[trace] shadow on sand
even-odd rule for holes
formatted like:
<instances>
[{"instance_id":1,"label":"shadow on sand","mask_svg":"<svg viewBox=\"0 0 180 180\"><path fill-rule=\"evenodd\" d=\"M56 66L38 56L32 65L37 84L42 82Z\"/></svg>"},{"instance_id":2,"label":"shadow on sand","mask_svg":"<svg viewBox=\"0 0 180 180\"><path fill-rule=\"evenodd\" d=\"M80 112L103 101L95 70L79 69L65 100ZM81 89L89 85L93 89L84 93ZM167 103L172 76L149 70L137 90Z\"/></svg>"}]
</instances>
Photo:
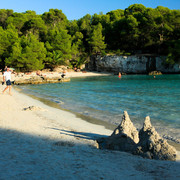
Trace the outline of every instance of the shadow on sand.
<instances>
[{"instance_id":1,"label":"shadow on sand","mask_svg":"<svg viewBox=\"0 0 180 180\"><path fill-rule=\"evenodd\" d=\"M72 136L78 138L90 140L95 140L99 138L105 137L109 137L105 135L103 135L92 133L81 132L71 131L65 130L54 128L50 128L52 129L60 131L60 134L64 134L70 136Z\"/></svg>"},{"instance_id":2,"label":"shadow on sand","mask_svg":"<svg viewBox=\"0 0 180 180\"><path fill-rule=\"evenodd\" d=\"M99 150L94 147L91 147L87 144L75 143L72 141L66 141L58 138L56 139L51 139L51 137L38 135L34 135L7 129L0 129L0 179L3 180L11 179L15 180L24 179L28 180L31 179L43 179L47 180L52 179L92 179L154 179L167 179L176 179L180 168L180 163L174 162L167 162L147 160L140 157L136 157L127 153L112 151L107 151ZM54 130L58 130L60 134L65 134L69 136L73 136L84 139L94 140L103 136L98 134L70 131L53 128ZM161 170L159 174L158 168Z\"/></svg>"},{"instance_id":3,"label":"shadow on sand","mask_svg":"<svg viewBox=\"0 0 180 180\"><path fill-rule=\"evenodd\" d=\"M83 177L77 176L73 173L77 171L78 162L79 163L77 159L80 158L82 152L88 154L85 156L88 156L89 151L99 151L94 147L90 148L88 145L80 144L72 142L59 139L50 139L50 137L40 136L33 135L20 132L13 130L4 129L0 129L0 180L7 179L40 179L63 179L61 178L68 179L80 179ZM88 146L88 151L87 150Z\"/></svg>"}]
</instances>

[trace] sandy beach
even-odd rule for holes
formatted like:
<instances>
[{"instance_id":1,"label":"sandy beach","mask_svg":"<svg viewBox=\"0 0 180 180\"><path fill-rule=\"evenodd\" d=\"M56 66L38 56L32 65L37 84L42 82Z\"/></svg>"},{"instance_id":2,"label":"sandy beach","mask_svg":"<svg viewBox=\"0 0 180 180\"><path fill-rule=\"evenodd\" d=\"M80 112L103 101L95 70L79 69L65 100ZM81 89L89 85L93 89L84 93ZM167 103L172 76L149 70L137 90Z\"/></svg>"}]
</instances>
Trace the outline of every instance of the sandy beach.
<instances>
[{"instance_id":1,"label":"sandy beach","mask_svg":"<svg viewBox=\"0 0 180 180\"><path fill-rule=\"evenodd\" d=\"M128 153L115 151L97 149L95 139L99 137L108 136L112 133L112 130L107 129L103 126L92 124L82 119L78 118L75 114L48 106L41 102L19 92L13 88L11 97L7 92L3 95L1 92L0 97L0 155L0 180L15 179L78 179L82 180L87 179L91 180L100 179L114 180L121 179L169 179L180 179L180 161L173 162L169 161L163 161L144 159L141 157L132 155ZM92 74L84 73L74 75L69 73L68 77L77 77L85 75L87 76ZM5 86L0 85L0 93Z\"/></svg>"}]
</instances>

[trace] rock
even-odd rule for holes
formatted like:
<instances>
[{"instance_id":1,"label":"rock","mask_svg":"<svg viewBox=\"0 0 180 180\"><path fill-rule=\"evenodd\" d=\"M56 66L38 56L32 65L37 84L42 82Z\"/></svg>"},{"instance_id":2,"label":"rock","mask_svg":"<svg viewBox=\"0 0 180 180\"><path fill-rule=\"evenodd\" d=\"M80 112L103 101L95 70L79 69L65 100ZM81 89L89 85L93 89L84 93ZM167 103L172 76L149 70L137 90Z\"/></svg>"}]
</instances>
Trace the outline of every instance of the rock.
<instances>
[{"instance_id":1,"label":"rock","mask_svg":"<svg viewBox=\"0 0 180 180\"><path fill-rule=\"evenodd\" d=\"M164 63L166 58L165 56L144 55L136 55L126 56L108 55L108 54L105 56L95 55L90 57L90 61L86 64L86 68L91 71L95 71L104 72L102 71L117 73L119 72L129 74L146 74L152 71L157 71L158 75L160 73L158 72L167 73L180 73L180 68L178 63L171 65L173 64L168 64Z\"/></svg>"},{"instance_id":2,"label":"rock","mask_svg":"<svg viewBox=\"0 0 180 180\"><path fill-rule=\"evenodd\" d=\"M174 147L170 146L167 142L167 141L162 138L156 131L154 127L151 125L150 118L148 115L145 119L143 127L140 131L139 134L139 138L140 140L137 146L135 153L136 154L140 155L146 158L152 159L165 160L172 160L174 161L176 159L177 153Z\"/></svg>"},{"instance_id":3,"label":"rock","mask_svg":"<svg viewBox=\"0 0 180 180\"><path fill-rule=\"evenodd\" d=\"M55 67L53 70L53 72L63 72L63 70L67 70L68 68L68 66L60 65L62 66Z\"/></svg>"},{"instance_id":4,"label":"rock","mask_svg":"<svg viewBox=\"0 0 180 180\"><path fill-rule=\"evenodd\" d=\"M159 71L153 71L149 72L149 75L161 75L163 74Z\"/></svg>"},{"instance_id":5,"label":"rock","mask_svg":"<svg viewBox=\"0 0 180 180\"><path fill-rule=\"evenodd\" d=\"M51 72L51 69L44 69L40 72L44 73Z\"/></svg>"},{"instance_id":6,"label":"rock","mask_svg":"<svg viewBox=\"0 0 180 180\"><path fill-rule=\"evenodd\" d=\"M110 137L105 138L101 138L97 140L99 150L100 149L104 149L119 150L123 151L130 152L134 151L136 146L135 146L136 144L139 140L138 136L138 132L131 121L127 112L125 110L123 115L121 124L116 128Z\"/></svg>"},{"instance_id":7,"label":"rock","mask_svg":"<svg viewBox=\"0 0 180 180\"><path fill-rule=\"evenodd\" d=\"M52 77L44 76L30 77L29 75L29 78L21 78L15 79L13 84L17 85L28 84L41 84L50 83L54 83L69 82L70 80L70 78L63 78L56 76Z\"/></svg>"}]
</instances>

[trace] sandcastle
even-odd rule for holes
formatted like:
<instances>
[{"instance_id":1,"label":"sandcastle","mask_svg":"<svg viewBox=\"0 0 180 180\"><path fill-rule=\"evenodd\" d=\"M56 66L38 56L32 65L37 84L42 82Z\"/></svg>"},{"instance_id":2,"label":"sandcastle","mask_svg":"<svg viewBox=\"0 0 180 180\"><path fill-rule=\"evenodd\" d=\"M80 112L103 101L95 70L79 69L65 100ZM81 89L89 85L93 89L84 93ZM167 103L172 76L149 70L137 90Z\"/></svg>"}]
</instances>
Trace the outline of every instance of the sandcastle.
<instances>
[{"instance_id":1,"label":"sandcastle","mask_svg":"<svg viewBox=\"0 0 180 180\"><path fill-rule=\"evenodd\" d=\"M145 158L161 160L172 160L172 161L176 160L177 154L177 152L175 148L168 144L168 142L159 135L155 129L151 124L149 115L146 117L142 128L139 132L137 130L130 119L128 114L125 110L123 115L122 120L120 124L114 131L110 137L97 139L98 147L100 149L107 149L123 151L133 153L131 154L139 155Z\"/></svg>"}]
</instances>

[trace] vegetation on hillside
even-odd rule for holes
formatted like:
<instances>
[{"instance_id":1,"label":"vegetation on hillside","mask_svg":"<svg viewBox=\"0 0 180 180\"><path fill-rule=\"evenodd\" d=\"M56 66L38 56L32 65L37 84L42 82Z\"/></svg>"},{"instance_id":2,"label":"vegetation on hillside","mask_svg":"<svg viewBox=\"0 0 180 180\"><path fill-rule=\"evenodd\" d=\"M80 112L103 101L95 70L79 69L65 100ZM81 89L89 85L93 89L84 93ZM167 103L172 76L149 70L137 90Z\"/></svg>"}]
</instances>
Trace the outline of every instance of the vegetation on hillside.
<instances>
[{"instance_id":1,"label":"vegetation on hillside","mask_svg":"<svg viewBox=\"0 0 180 180\"><path fill-rule=\"evenodd\" d=\"M123 10L119 9L111 11L106 14L95 14L91 16L88 14L78 20L69 21L66 16L61 10L55 9L51 9L41 15L37 15L35 11L27 11L23 13L17 13L12 10L0 9L0 68L3 68L5 65L12 66L20 71L28 71L37 70L45 68L53 68L59 65L66 65L78 67L85 63L89 56L93 54L98 54L105 55L106 53L111 54L125 55L141 53L142 54L153 54L167 56L167 63L176 63L180 61L180 10L171 10L165 7L159 6L155 9L151 8L147 8L141 4L134 4Z\"/></svg>"}]
</instances>

